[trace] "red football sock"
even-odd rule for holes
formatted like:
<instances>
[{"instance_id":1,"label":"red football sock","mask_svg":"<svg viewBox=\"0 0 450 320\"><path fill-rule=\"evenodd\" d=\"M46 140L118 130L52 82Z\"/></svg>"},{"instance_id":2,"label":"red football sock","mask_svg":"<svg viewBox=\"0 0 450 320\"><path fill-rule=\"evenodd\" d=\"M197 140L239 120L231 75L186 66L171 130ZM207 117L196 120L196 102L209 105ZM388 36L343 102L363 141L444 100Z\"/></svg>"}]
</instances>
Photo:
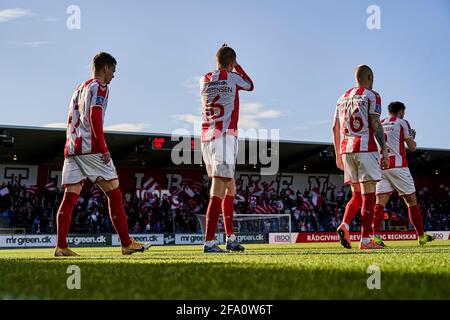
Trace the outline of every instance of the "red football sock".
<instances>
[{"instance_id":1,"label":"red football sock","mask_svg":"<svg viewBox=\"0 0 450 320\"><path fill-rule=\"evenodd\" d=\"M222 203L222 211L224 220L225 230L226 235L229 236L234 233L233 230L233 208L234 196L230 195L226 195L223 200Z\"/></svg>"},{"instance_id":2,"label":"red football sock","mask_svg":"<svg viewBox=\"0 0 450 320\"><path fill-rule=\"evenodd\" d=\"M79 197L79 195L75 193L69 192L65 192L57 214L57 247L64 249L68 247L67 242L67 236L70 228L71 220L73 209Z\"/></svg>"},{"instance_id":3,"label":"red football sock","mask_svg":"<svg viewBox=\"0 0 450 320\"><path fill-rule=\"evenodd\" d=\"M343 223L345 223L348 225L350 225L353 219L361 206L362 202L362 199L361 192L352 192L352 197L348 203L347 203L343 219Z\"/></svg>"},{"instance_id":4,"label":"red football sock","mask_svg":"<svg viewBox=\"0 0 450 320\"><path fill-rule=\"evenodd\" d=\"M106 193L108 200L109 206L109 210L111 221L116 231L119 236L122 246L129 246L132 242L129 236L128 229L127 217L124 210L122 202L122 194L119 188L113 190Z\"/></svg>"},{"instance_id":5,"label":"red football sock","mask_svg":"<svg viewBox=\"0 0 450 320\"><path fill-rule=\"evenodd\" d=\"M408 210L410 222L412 223L415 228L418 235L419 236L423 236L424 234L422 218L420 211L417 205L414 206L410 207L409 206Z\"/></svg>"},{"instance_id":6,"label":"red football sock","mask_svg":"<svg viewBox=\"0 0 450 320\"><path fill-rule=\"evenodd\" d=\"M211 196L207 210L206 219L206 228L205 241L210 241L215 239L215 233L217 229L218 219L219 219L222 201L222 199L216 196Z\"/></svg>"},{"instance_id":7,"label":"red football sock","mask_svg":"<svg viewBox=\"0 0 450 320\"><path fill-rule=\"evenodd\" d=\"M367 238L370 236L371 232L371 228L373 220L375 201L376 200L375 193L368 193L362 195L362 207L361 211L362 223L361 234L362 238Z\"/></svg>"},{"instance_id":8,"label":"red football sock","mask_svg":"<svg viewBox=\"0 0 450 320\"><path fill-rule=\"evenodd\" d=\"M373 224L373 234L380 234L381 225L384 218L384 208L382 205L378 204L376 204L374 209Z\"/></svg>"}]
</instances>

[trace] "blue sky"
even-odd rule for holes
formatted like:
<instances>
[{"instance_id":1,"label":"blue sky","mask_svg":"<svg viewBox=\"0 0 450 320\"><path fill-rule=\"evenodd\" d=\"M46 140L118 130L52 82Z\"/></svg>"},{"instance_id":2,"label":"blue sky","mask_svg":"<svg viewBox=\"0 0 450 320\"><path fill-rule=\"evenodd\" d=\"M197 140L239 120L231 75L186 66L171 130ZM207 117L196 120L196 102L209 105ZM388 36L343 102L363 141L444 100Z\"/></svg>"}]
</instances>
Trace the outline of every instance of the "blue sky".
<instances>
[{"instance_id":1,"label":"blue sky","mask_svg":"<svg viewBox=\"0 0 450 320\"><path fill-rule=\"evenodd\" d=\"M203 0L133 1L17 1L2 0L0 4L0 93L0 124L42 126L58 126L66 121L69 99L76 85L90 77L90 60L100 50L111 52L118 60L116 76L110 86L110 100L105 122L106 129L169 133L178 128L194 129L192 121L200 117L198 78L215 67L214 54L221 43L226 42L237 51L239 62L254 80L255 92L241 94L241 129L255 128L280 129L281 139L292 140L330 142L332 120L336 101L342 92L354 85L353 72L355 66L362 63L370 65L375 73L374 89L381 94L385 116L389 101L400 100L407 104L407 118L417 130L418 145L425 147L450 148L450 108L448 94L450 87L450 1L423 1L298 1L257 0L217 2ZM81 30L69 30L66 26L68 5L78 5L81 11ZM365 11L373 3L381 8L381 30L369 30L366 24L369 14Z\"/></svg>"}]
</instances>

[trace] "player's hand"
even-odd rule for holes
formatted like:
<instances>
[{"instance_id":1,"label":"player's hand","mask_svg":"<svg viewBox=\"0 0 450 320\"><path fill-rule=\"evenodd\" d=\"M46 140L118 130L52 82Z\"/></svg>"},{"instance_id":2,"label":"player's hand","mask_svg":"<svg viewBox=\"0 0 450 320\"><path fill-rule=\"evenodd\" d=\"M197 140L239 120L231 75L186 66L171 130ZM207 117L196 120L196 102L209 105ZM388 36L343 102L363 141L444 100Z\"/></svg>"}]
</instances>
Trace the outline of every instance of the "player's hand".
<instances>
[{"instance_id":1,"label":"player's hand","mask_svg":"<svg viewBox=\"0 0 450 320\"><path fill-rule=\"evenodd\" d=\"M108 164L110 162L111 158L110 154L111 153L107 152L102 154L101 155L100 157L103 163Z\"/></svg>"},{"instance_id":2,"label":"player's hand","mask_svg":"<svg viewBox=\"0 0 450 320\"><path fill-rule=\"evenodd\" d=\"M337 155L336 159L336 163L337 167L341 170L344 170L344 166L342 158L342 155Z\"/></svg>"},{"instance_id":3,"label":"player's hand","mask_svg":"<svg viewBox=\"0 0 450 320\"><path fill-rule=\"evenodd\" d=\"M416 130L414 129L410 129L410 133L413 139L415 140L416 136Z\"/></svg>"},{"instance_id":4,"label":"player's hand","mask_svg":"<svg viewBox=\"0 0 450 320\"><path fill-rule=\"evenodd\" d=\"M387 148L385 148L382 150L382 154L381 165L382 169L386 169L389 168L389 157Z\"/></svg>"}]
</instances>

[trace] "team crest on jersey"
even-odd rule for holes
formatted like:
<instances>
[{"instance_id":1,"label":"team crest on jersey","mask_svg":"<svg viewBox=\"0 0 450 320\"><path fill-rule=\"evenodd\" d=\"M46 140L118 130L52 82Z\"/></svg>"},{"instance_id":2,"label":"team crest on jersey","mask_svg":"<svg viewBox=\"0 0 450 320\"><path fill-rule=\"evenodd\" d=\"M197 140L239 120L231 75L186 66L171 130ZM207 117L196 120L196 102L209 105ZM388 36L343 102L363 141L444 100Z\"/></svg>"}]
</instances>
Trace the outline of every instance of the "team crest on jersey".
<instances>
[{"instance_id":1,"label":"team crest on jersey","mask_svg":"<svg viewBox=\"0 0 450 320\"><path fill-rule=\"evenodd\" d=\"M375 112L380 113L381 113L381 104L376 104L375 108Z\"/></svg>"},{"instance_id":2,"label":"team crest on jersey","mask_svg":"<svg viewBox=\"0 0 450 320\"><path fill-rule=\"evenodd\" d=\"M104 99L105 98L101 96L97 96L96 103L96 104L101 105L103 105Z\"/></svg>"}]
</instances>

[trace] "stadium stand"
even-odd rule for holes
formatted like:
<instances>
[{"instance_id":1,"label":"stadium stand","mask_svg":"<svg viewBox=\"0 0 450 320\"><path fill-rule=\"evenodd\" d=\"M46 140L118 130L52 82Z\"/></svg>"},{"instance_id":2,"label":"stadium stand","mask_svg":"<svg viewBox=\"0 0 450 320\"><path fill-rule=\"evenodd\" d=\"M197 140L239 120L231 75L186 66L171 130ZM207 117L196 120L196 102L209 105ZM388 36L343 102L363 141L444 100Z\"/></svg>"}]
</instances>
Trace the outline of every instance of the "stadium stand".
<instances>
[{"instance_id":1,"label":"stadium stand","mask_svg":"<svg viewBox=\"0 0 450 320\"><path fill-rule=\"evenodd\" d=\"M205 214L208 198L208 184L203 167L199 164L189 164L173 165L170 157L175 144L168 135L132 133L106 132L106 139L119 173L130 231L134 233L201 233L196 214ZM280 170L276 176L261 177L259 173L260 163L238 165L237 183L238 191L235 204L235 214L291 214L292 232L334 231L341 221L346 200L350 197L350 189L342 185L342 176L335 166L330 144L281 141L279 147ZM55 215L63 194L59 184L63 158L63 151L65 131L60 129L1 126L9 136L14 137L14 144L0 147L0 228L25 228L28 233L56 233ZM424 216L424 225L427 230L449 230L450 190L446 183L450 174L450 150L420 149L417 153L407 155L417 185L419 202ZM73 215L71 233L108 233L112 231L105 198L102 192L90 183L86 183ZM394 195L386 209L383 230L410 230L407 211L400 198ZM249 224L246 232L258 231L262 226ZM355 231L361 227L358 216L350 227ZM192 141L194 152L198 152L197 139L188 136Z\"/></svg>"}]
</instances>

